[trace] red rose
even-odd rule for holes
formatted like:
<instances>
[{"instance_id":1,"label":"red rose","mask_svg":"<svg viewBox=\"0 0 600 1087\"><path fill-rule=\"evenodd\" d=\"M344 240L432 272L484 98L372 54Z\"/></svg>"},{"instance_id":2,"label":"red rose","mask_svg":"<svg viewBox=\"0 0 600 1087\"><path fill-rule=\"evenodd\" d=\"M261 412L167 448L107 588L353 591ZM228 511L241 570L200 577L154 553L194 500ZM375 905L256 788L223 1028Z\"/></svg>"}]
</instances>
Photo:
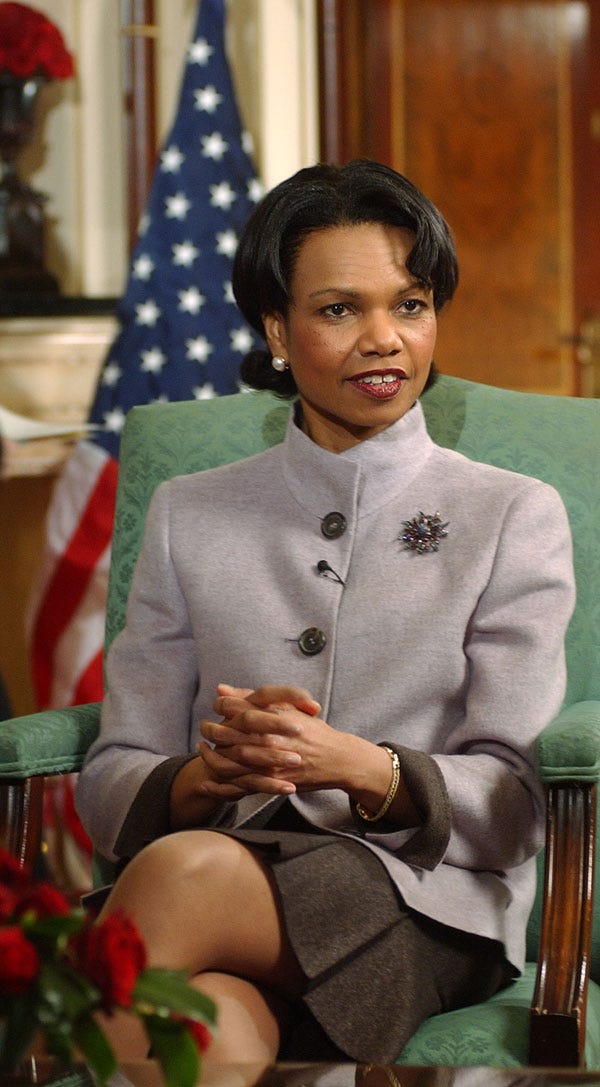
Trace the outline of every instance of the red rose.
<instances>
[{"instance_id":1,"label":"red rose","mask_svg":"<svg viewBox=\"0 0 600 1087\"><path fill-rule=\"evenodd\" d=\"M10 887L19 887L29 884L29 878L28 874L22 867L14 856L4 849L0 849L0 882L7 884Z\"/></svg>"},{"instance_id":2,"label":"red rose","mask_svg":"<svg viewBox=\"0 0 600 1087\"><path fill-rule=\"evenodd\" d=\"M213 1039L210 1031L207 1026L203 1023L193 1020L185 1019L184 1023L194 1040L199 1051L204 1054Z\"/></svg>"},{"instance_id":3,"label":"red rose","mask_svg":"<svg viewBox=\"0 0 600 1087\"><path fill-rule=\"evenodd\" d=\"M134 922L121 911L117 911L98 924L88 926L71 940L71 946L78 957L78 966L101 990L103 1008L109 1010L115 1005L131 1007L133 991L139 975L146 965L147 958L144 944Z\"/></svg>"},{"instance_id":4,"label":"red rose","mask_svg":"<svg viewBox=\"0 0 600 1087\"><path fill-rule=\"evenodd\" d=\"M38 974L40 964L37 950L24 935L20 928L16 926L7 926L0 929L0 995L19 995L25 991Z\"/></svg>"},{"instance_id":5,"label":"red rose","mask_svg":"<svg viewBox=\"0 0 600 1087\"><path fill-rule=\"evenodd\" d=\"M20 918L27 913L33 913L38 919L50 916L65 916L70 913L70 906L63 893L49 883L42 883L29 889L19 897L16 907L16 916Z\"/></svg>"},{"instance_id":6,"label":"red rose","mask_svg":"<svg viewBox=\"0 0 600 1087\"><path fill-rule=\"evenodd\" d=\"M73 58L66 48L62 35L56 26L40 12L25 5L14 2L0 3L0 69L4 69L19 78L41 76L50 79L70 78L74 73Z\"/></svg>"},{"instance_id":7,"label":"red rose","mask_svg":"<svg viewBox=\"0 0 600 1087\"><path fill-rule=\"evenodd\" d=\"M3 884L0 884L0 923L3 923L13 916L17 902L17 895L13 889Z\"/></svg>"}]
</instances>

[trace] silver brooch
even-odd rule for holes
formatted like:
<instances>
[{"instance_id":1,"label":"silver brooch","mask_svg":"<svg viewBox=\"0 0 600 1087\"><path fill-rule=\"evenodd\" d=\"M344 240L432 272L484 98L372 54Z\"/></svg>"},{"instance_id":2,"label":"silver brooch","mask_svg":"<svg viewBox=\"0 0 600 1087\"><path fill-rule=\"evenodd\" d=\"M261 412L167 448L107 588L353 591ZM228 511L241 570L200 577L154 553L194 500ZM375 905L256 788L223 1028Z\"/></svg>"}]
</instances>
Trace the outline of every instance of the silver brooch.
<instances>
[{"instance_id":1,"label":"silver brooch","mask_svg":"<svg viewBox=\"0 0 600 1087\"><path fill-rule=\"evenodd\" d=\"M398 539L405 544L405 549L415 551L421 554L438 551L440 541L448 535L446 530L449 522L442 522L439 512L432 514L426 514L421 511L410 520L402 521L403 529Z\"/></svg>"}]
</instances>

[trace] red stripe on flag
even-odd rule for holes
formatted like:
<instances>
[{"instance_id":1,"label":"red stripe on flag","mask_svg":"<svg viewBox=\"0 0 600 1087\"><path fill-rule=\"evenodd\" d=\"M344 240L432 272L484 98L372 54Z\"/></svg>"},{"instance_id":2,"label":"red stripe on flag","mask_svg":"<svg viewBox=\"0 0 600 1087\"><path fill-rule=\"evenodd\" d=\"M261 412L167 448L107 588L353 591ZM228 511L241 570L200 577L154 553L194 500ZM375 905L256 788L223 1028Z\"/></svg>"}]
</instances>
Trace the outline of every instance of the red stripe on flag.
<instances>
[{"instance_id":1,"label":"red stripe on flag","mask_svg":"<svg viewBox=\"0 0 600 1087\"><path fill-rule=\"evenodd\" d=\"M65 774L60 780L62 790L64 828L71 836L86 857L91 858L93 849L92 844L80 821L75 807L73 777Z\"/></svg>"},{"instance_id":2,"label":"red stripe on flag","mask_svg":"<svg viewBox=\"0 0 600 1087\"><path fill-rule=\"evenodd\" d=\"M73 697L73 704L78 705L86 703L99 701L102 699L103 677L103 649L100 649L92 659L80 676Z\"/></svg>"},{"instance_id":3,"label":"red stripe on flag","mask_svg":"<svg viewBox=\"0 0 600 1087\"><path fill-rule=\"evenodd\" d=\"M103 467L91 492L78 524L45 589L44 596L37 614L32 639L33 681L38 706L43 709L49 705L52 688L52 662L55 648L83 598L97 562L111 541L118 471L118 462L111 457Z\"/></svg>"}]
</instances>

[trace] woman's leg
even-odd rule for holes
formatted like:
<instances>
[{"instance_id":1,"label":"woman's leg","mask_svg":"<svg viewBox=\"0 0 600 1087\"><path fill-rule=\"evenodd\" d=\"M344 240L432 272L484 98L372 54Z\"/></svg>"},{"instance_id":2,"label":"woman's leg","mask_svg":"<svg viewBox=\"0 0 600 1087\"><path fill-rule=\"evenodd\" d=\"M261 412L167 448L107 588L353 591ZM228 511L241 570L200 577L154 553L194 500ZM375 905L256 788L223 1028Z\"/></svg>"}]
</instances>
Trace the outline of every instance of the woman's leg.
<instances>
[{"instance_id":1,"label":"woman's leg","mask_svg":"<svg viewBox=\"0 0 600 1087\"><path fill-rule=\"evenodd\" d=\"M278 1052L280 1028L277 997L294 998L301 990L304 976L291 949L283 926L277 891L270 871L250 848L235 839L211 831L182 831L155 841L132 860L118 880L102 912L101 918L120 907L134 919L146 943L149 965L187 970L198 988L214 997L219 1009L219 1037L211 1047L211 1058L232 1061L273 1060ZM120 1059L140 1057L141 1034L137 1036L130 1019L125 1041L130 1053L125 1052L115 1021L111 1034ZM273 995L273 1000L263 992L263 986Z\"/></svg>"}]
</instances>

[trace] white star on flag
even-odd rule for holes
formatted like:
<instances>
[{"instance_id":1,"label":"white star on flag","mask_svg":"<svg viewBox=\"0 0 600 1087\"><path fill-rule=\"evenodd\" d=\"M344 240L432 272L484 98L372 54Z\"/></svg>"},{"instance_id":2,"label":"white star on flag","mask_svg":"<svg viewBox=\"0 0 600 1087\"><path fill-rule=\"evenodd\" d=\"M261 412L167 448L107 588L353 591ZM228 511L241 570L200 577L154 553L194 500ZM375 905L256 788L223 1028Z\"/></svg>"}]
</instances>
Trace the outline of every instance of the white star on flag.
<instances>
[{"instance_id":1,"label":"white star on flag","mask_svg":"<svg viewBox=\"0 0 600 1087\"><path fill-rule=\"evenodd\" d=\"M105 413L104 418L105 427L109 430L118 433L122 430L125 420L125 414L119 406L117 406L109 412Z\"/></svg>"},{"instance_id":2,"label":"white star on flag","mask_svg":"<svg viewBox=\"0 0 600 1087\"><path fill-rule=\"evenodd\" d=\"M237 195L233 190L228 182L224 181L215 186L211 186L209 190L211 195L210 202L212 206L228 210L236 199Z\"/></svg>"},{"instance_id":3,"label":"white star on flag","mask_svg":"<svg viewBox=\"0 0 600 1087\"><path fill-rule=\"evenodd\" d=\"M207 384L197 387L192 390L195 399L199 400L212 399L217 395L214 386L208 382Z\"/></svg>"},{"instance_id":4,"label":"white star on flag","mask_svg":"<svg viewBox=\"0 0 600 1087\"><path fill-rule=\"evenodd\" d=\"M145 211L141 216L125 289L116 309L118 329L101 368L88 418L94 429L77 444L52 499L44 558L48 572L31 625L32 673L37 707L102 701L103 649L107 579L123 422L133 406L230 395L248 389L240 380L243 320L233 303L231 288L232 266L238 240L260 193L251 157L252 141L242 128L226 48L227 20L236 0L186 0L178 6L197 10L196 22L183 57L181 87L174 121L160 148ZM72 557L73 539L81 546L82 566L74 573ZM88 10L94 0L60 5ZM77 843L68 836L65 845L79 854ZM116 0L105 0L102 6L119 6ZM69 789L69 774L60 781Z\"/></svg>"},{"instance_id":5,"label":"white star on flag","mask_svg":"<svg viewBox=\"0 0 600 1087\"><path fill-rule=\"evenodd\" d=\"M179 307L180 311L197 314L202 306L206 302L205 296L201 294L197 287L192 286L185 290L177 292L180 302Z\"/></svg>"},{"instance_id":6,"label":"white star on flag","mask_svg":"<svg viewBox=\"0 0 600 1087\"><path fill-rule=\"evenodd\" d=\"M195 98L196 108L210 114L214 113L223 99L214 86L209 85L195 92Z\"/></svg>"},{"instance_id":7,"label":"white star on flag","mask_svg":"<svg viewBox=\"0 0 600 1087\"><path fill-rule=\"evenodd\" d=\"M234 256L237 249L238 239L234 231L229 230L217 234L217 241L216 252L224 255L230 258Z\"/></svg>"},{"instance_id":8,"label":"white star on flag","mask_svg":"<svg viewBox=\"0 0 600 1087\"><path fill-rule=\"evenodd\" d=\"M200 336L186 340L186 356L188 359L202 363L206 361L214 349L205 336Z\"/></svg>"},{"instance_id":9,"label":"white star on flag","mask_svg":"<svg viewBox=\"0 0 600 1087\"><path fill-rule=\"evenodd\" d=\"M203 66L207 64L213 52L213 48L210 46L205 38L199 38L190 44L187 51L189 62L202 65Z\"/></svg>"},{"instance_id":10,"label":"white star on flag","mask_svg":"<svg viewBox=\"0 0 600 1087\"><path fill-rule=\"evenodd\" d=\"M217 161L221 161L229 146L219 131L201 138L202 155Z\"/></svg>"},{"instance_id":11,"label":"white star on flag","mask_svg":"<svg viewBox=\"0 0 600 1087\"><path fill-rule=\"evenodd\" d=\"M258 203L262 198L265 192L263 184L258 178L249 179L247 186L248 198L254 203Z\"/></svg>"},{"instance_id":12,"label":"white star on flag","mask_svg":"<svg viewBox=\"0 0 600 1087\"><path fill-rule=\"evenodd\" d=\"M144 281L149 279L155 267L154 262L148 254L143 253L137 258L133 264L132 273L135 278Z\"/></svg>"},{"instance_id":13,"label":"white star on flag","mask_svg":"<svg viewBox=\"0 0 600 1087\"><path fill-rule=\"evenodd\" d=\"M136 323L140 325L145 325L151 327L155 325L158 318L161 314L161 311L153 299L148 300L136 306Z\"/></svg>"},{"instance_id":14,"label":"white star on flag","mask_svg":"<svg viewBox=\"0 0 600 1087\"><path fill-rule=\"evenodd\" d=\"M173 259L173 264L178 266L187 267L191 267L194 261L199 254L199 250L190 239L181 243L176 243L172 245Z\"/></svg>"},{"instance_id":15,"label":"white star on flag","mask_svg":"<svg viewBox=\"0 0 600 1087\"><path fill-rule=\"evenodd\" d=\"M185 155L175 145L171 145L161 154L161 169L166 172L171 173L178 173L185 160Z\"/></svg>"},{"instance_id":16,"label":"white star on flag","mask_svg":"<svg viewBox=\"0 0 600 1087\"><path fill-rule=\"evenodd\" d=\"M141 352L141 369L149 373L159 373L167 360L165 355L160 347L156 346Z\"/></svg>"},{"instance_id":17,"label":"white star on flag","mask_svg":"<svg viewBox=\"0 0 600 1087\"><path fill-rule=\"evenodd\" d=\"M109 361L104 368L101 379L103 384L107 386L114 386L118 381L122 373L121 367L114 361Z\"/></svg>"},{"instance_id":18,"label":"white star on flag","mask_svg":"<svg viewBox=\"0 0 600 1087\"><path fill-rule=\"evenodd\" d=\"M245 355L250 351L253 345L253 338L247 327L243 326L230 332L231 349Z\"/></svg>"},{"instance_id":19,"label":"white star on flag","mask_svg":"<svg viewBox=\"0 0 600 1087\"><path fill-rule=\"evenodd\" d=\"M165 213L168 218L173 218L178 220L182 220L186 218L188 212L191 207L191 203L183 192L179 192L173 196L167 197L165 201L166 209Z\"/></svg>"}]
</instances>

